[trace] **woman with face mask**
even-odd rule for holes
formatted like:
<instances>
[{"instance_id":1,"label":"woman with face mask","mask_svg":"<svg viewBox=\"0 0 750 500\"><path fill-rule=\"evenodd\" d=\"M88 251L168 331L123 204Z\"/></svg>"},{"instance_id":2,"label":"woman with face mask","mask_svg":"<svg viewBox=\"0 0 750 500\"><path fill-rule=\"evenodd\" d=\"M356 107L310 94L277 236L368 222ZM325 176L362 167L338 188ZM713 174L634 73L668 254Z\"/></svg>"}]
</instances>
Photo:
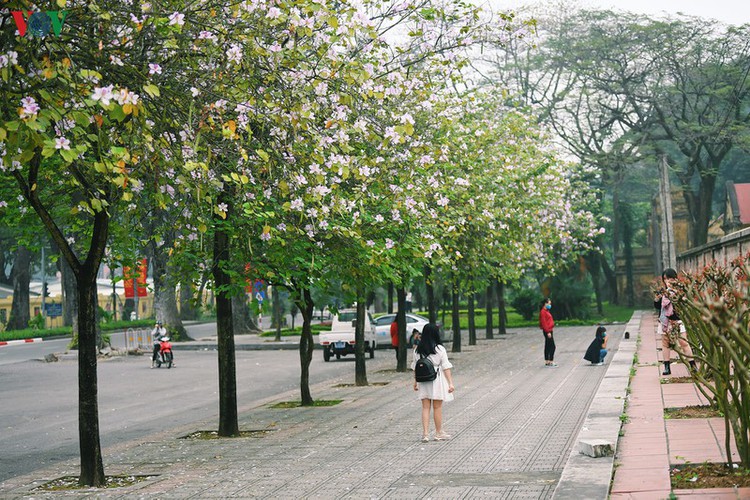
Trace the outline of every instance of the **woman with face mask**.
<instances>
[{"instance_id":1,"label":"woman with face mask","mask_svg":"<svg viewBox=\"0 0 750 500\"><path fill-rule=\"evenodd\" d=\"M550 311L553 303L549 297L542 301L539 319L539 325L543 333L545 341L544 352L545 366L552 367L557 367L558 365L554 362L555 344L553 336L554 321Z\"/></svg>"}]
</instances>

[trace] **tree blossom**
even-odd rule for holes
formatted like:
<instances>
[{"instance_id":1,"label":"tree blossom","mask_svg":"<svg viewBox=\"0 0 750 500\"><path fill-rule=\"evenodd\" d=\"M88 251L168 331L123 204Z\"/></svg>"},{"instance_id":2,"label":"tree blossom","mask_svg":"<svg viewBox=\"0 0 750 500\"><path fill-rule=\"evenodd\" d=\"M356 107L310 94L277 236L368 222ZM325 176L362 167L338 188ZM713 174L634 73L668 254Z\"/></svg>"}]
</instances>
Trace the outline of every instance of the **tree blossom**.
<instances>
[{"instance_id":1,"label":"tree blossom","mask_svg":"<svg viewBox=\"0 0 750 500\"><path fill-rule=\"evenodd\" d=\"M177 12L175 12L169 16L169 24L172 25L183 26L185 22L184 20L185 16L184 14Z\"/></svg>"},{"instance_id":2,"label":"tree blossom","mask_svg":"<svg viewBox=\"0 0 750 500\"><path fill-rule=\"evenodd\" d=\"M150 75L157 74L161 74L162 70L161 66L157 63L149 63L149 73Z\"/></svg>"},{"instance_id":3,"label":"tree blossom","mask_svg":"<svg viewBox=\"0 0 750 500\"><path fill-rule=\"evenodd\" d=\"M109 106L110 102L113 97L113 84L105 87L95 87L91 99L95 101L99 101L103 106Z\"/></svg>"},{"instance_id":4,"label":"tree blossom","mask_svg":"<svg viewBox=\"0 0 750 500\"><path fill-rule=\"evenodd\" d=\"M34 118L40 110L40 106L36 102L36 100L32 97L26 97L21 100L21 104L22 108L19 110L19 114L22 119L30 118Z\"/></svg>"},{"instance_id":5,"label":"tree blossom","mask_svg":"<svg viewBox=\"0 0 750 500\"><path fill-rule=\"evenodd\" d=\"M241 46L237 44L232 44L230 48L228 49L226 53L228 61L232 62L236 64L240 64L242 59L243 53Z\"/></svg>"},{"instance_id":6,"label":"tree blossom","mask_svg":"<svg viewBox=\"0 0 750 500\"><path fill-rule=\"evenodd\" d=\"M70 150L70 140L64 137L57 137L55 140L55 149L59 149Z\"/></svg>"}]
</instances>

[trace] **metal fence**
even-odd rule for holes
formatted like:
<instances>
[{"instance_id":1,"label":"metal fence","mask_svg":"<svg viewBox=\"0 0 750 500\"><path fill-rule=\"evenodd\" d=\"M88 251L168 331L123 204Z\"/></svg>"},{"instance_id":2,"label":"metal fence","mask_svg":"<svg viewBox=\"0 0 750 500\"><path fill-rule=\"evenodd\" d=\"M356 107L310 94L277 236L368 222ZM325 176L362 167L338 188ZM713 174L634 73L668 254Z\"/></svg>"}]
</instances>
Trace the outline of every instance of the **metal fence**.
<instances>
[{"instance_id":1,"label":"metal fence","mask_svg":"<svg viewBox=\"0 0 750 500\"><path fill-rule=\"evenodd\" d=\"M128 328L125 333L126 352L137 349L148 351L152 350L152 339L151 330L144 328Z\"/></svg>"}]
</instances>

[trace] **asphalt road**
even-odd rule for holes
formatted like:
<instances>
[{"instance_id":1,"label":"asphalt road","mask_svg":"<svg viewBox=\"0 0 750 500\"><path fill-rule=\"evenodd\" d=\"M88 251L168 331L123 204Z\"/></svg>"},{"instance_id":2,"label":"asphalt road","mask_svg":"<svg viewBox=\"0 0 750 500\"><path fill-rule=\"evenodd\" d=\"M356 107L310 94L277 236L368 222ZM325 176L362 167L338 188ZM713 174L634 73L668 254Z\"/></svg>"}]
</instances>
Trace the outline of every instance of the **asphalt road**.
<instances>
[{"instance_id":1,"label":"asphalt road","mask_svg":"<svg viewBox=\"0 0 750 500\"><path fill-rule=\"evenodd\" d=\"M0 350L0 430L0 481L28 473L56 462L78 457L77 360L71 356L63 357L60 361L51 363L29 358L31 348L38 354L47 349L59 352L64 350L67 339L17 346L6 346ZM100 362L98 369L100 433L103 448L204 420L215 430L218 426L218 364L216 351L175 351L175 369L150 369L150 358L145 356L118 357ZM280 351L236 351L238 408L252 405L265 398L299 388L299 359L297 350ZM324 364L321 356L314 356L311 366L311 384L339 377L353 377L353 358ZM212 325L199 327L209 333L191 332L195 339L210 333ZM14 358L28 360L13 363Z\"/></svg>"}]
</instances>

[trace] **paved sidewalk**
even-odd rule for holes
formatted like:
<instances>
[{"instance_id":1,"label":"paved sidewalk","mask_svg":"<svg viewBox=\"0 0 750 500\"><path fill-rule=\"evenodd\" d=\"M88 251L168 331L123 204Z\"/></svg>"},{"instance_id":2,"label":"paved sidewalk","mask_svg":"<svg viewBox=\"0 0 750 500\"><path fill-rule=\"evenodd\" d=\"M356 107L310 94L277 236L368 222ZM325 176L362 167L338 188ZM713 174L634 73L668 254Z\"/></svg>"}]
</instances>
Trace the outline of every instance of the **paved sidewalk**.
<instances>
[{"instance_id":1,"label":"paved sidewalk","mask_svg":"<svg viewBox=\"0 0 750 500\"><path fill-rule=\"evenodd\" d=\"M76 497L107 498L293 498L551 498L573 455L583 424L596 416L588 409L611 365L593 366L581 358L595 331L594 326L556 328L558 368L546 368L542 362L543 338L538 329L520 329L494 340L480 340L477 346L463 346L463 353L448 353L455 367L456 400L444 405L445 430L454 437L446 442L420 443L420 405L411 387L411 374L392 371L392 359L383 355L368 361L369 387L350 386L351 378L329 381L312 387L312 395L319 400L341 399L342 403L333 407L278 409L268 407L273 402L298 400L298 390L276 396L253 408L240 408L240 429L268 431L258 437L215 440L178 439L192 431L216 429L216 422L196 422L194 426L103 450L106 475L155 475L150 479L127 488L49 493L32 490L49 479L78 473L78 461L67 462L29 476L17 477L0 484L0 498L53 498ZM609 326L611 354L617 353L621 340L625 325Z\"/></svg>"},{"instance_id":2,"label":"paved sidewalk","mask_svg":"<svg viewBox=\"0 0 750 500\"><path fill-rule=\"evenodd\" d=\"M628 422L623 425L623 436L620 440L616 456L616 467L611 491L613 500L630 499L664 499L669 497L671 491L670 468L675 465L688 463L725 462L724 433L723 418L664 419L664 408L676 408L694 405L707 405L706 401L693 383L662 384L660 354L657 350L661 343L657 330L658 319L654 313L644 313L641 320L637 370L630 384L631 393L627 409ZM714 489L675 490L674 494L679 498L694 497L717 499L750 499L750 488ZM672 362L672 377L688 377L688 372L684 364Z\"/></svg>"}]
</instances>

